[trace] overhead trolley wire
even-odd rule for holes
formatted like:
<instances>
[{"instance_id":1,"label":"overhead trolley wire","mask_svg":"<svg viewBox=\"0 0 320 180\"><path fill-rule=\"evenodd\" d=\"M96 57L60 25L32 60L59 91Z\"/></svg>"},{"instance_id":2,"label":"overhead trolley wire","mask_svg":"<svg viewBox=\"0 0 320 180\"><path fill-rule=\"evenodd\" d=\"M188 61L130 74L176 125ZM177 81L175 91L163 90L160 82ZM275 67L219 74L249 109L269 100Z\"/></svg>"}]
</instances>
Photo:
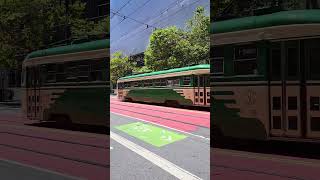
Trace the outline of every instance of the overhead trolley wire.
<instances>
[{"instance_id":1,"label":"overhead trolley wire","mask_svg":"<svg viewBox=\"0 0 320 180\"><path fill-rule=\"evenodd\" d=\"M178 0L176 1L175 1L171 3L166 7L168 8L166 8L158 14L152 17L151 19L153 20L157 18L162 16L165 12L167 12L171 9L177 5L182 1L184 0ZM121 40L124 37L128 35L134 33L132 32L129 32L125 33L122 35L121 36L117 41ZM153 26L151 25L149 26L149 23L147 27L146 29L142 29L142 30L138 32L142 32L147 29L148 29L148 27L151 27ZM158 28L157 27L153 27L154 29L154 30ZM146 25L147 23L143 23L141 24ZM137 33L134 34L134 35L135 36ZM135 28L137 29L140 27Z\"/></svg>"},{"instance_id":2,"label":"overhead trolley wire","mask_svg":"<svg viewBox=\"0 0 320 180\"><path fill-rule=\"evenodd\" d=\"M185 6L184 6L180 9L169 15L166 15L168 16L161 19L160 19L154 23L150 24L145 23L140 21L136 22L141 24L143 25L147 25L147 28L142 29L139 31L133 31L126 33L122 35L121 36L116 42L117 42L123 39L123 40L125 40L129 38L131 38L144 31L150 27L153 27L154 29L155 30L160 28L158 25L158 27L155 25L164 20L175 15L183 10L188 7L197 3L201 1L202 0L197 0L193 2ZM160 17L166 12L168 12L169 9L171 9L183 1L185 0L177 0L172 3L164 10L159 14L153 17L152 18L151 22L152 21ZM122 38L126 36L128 37L124 39ZM142 26L140 26L135 29L137 29ZM132 35L130 36L128 36L128 35ZM132 17L131 19L133 19ZM112 41L111 43L113 43ZM162 27L163 29L163 26Z\"/></svg>"},{"instance_id":3,"label":"overhead trolley wire","mask_svg":"<svg viewBox=\"0 0 320 180\"><path fill-rule=\"evenodd\" d=\"M125 6L129 4L132 0L128 0L127 2L116 11L117 13L122 10ZM114 16L111 17L111 18L112 19Z\"/></svg>"},{"instance_id":4,"label":"overhead trolley wire","mask_svg":"<svg viewBox=\"0 0 320 180\"><path fill-rule=\"evenodd\" d=\"M148 1L144 1L146 2L144 3L133 11L133 12L127 15L124 16L130 16L136 13L137 11L138 13L138 10L142 8L148 3L153 0L146 0ZM126 21L126 18L123 18L120 22L113 26L112 27L114 28L121 24L125 19Z\"/></svg>"}]
</instances>

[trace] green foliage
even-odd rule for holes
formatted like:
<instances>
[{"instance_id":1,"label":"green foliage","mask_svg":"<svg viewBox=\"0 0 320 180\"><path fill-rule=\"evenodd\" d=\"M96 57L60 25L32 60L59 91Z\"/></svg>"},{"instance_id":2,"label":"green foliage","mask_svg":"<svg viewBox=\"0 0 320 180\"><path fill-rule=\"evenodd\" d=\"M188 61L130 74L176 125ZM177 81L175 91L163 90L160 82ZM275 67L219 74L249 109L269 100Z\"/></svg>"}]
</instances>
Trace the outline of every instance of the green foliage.
<instances>
[{"instance_id":1,"label":"green foliage","mask_svg":"<svg viewBox=\"0 0 320 180\"><path fill-rule=\"evenodd\" d=\"M16 65L16 60L17 56L26 54L32 51L45 48L50 44L54 43L55 39L56 31L70 26L71 38L84 38L94 34L109 33L109 28L107 24L109 17L101 21L102 22L95 23L84 18L85 4L79 0L74 0L72 5L71 3L69 7L69 12L67 15L64 0L60 5L60 1L54 0L0 0L0 66L7 67L12 67Z\"/></svg>"},{"instance_id":2,"label":"green foliage","mask_svg":"<svg viewBox=\"0 0 320 180\"><path fill-rule=\"evenodd\" d=\"M187 56L187 51L189 50L188 46L190 46L190 42L187 40L185 32L175 27L169 27L164 29L160 29L153 32L150 38L150 43L144 54L145 64L148 68L154 71L160 70L164 68L173 68L180 67L185 65Z\"/></svg>"},{"instance_id":3,"label":"green foliage","mask_svg":"<svg viewBox=\"0 0 320 180\"><path fill-rule=\"evenodd\" d=\"M187 23L187 30L178 29L178 28L174 26L161 29L154 31L150 37L150 42L144 54L145 64L150 70L155 71L174 68L181 67L193 64L209 63L209 49L210 45L209 32L209 26L210 20L208 16L205 16L205 12L203 7L198 7L194 13L194 16Z\"/></svg>"},{"instance_id":4,"label":"green foliage","mask_svg":"<svg viewBox=\"0 0 320 180\"><path fill-rule=\"evenodd\" d=\"M110 79L112 84L116 84L117 80L121 77L131 74L134 69L134 66L132 62L130 62L128 57L123 55L123 53L119 51L118 51L113 54L112 55L110 65Z\"/></svg>"},{"instance_id":5,"label":"green foliage","mask_svg":"<svg viewBox=\"0 0 320 180\"><path fill-rule=\"evenodd\" d=\"M133 72L138 74L151 72L153 71L146 66L141 66L143 67L134 67Z\"/></svg>"}]
</instances>

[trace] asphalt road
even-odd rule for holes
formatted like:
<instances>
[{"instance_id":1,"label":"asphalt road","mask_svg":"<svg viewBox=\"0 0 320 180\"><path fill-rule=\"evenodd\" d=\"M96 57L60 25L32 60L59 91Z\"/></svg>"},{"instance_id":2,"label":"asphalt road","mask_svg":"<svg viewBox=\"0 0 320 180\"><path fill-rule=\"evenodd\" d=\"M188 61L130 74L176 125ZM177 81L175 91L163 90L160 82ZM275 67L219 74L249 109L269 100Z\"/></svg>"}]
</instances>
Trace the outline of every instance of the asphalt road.
<instances>
[{"instance_id":1,"label":"asphalt road","mask_svg":"<svg viewBox=\"0 0 320 180\"><path fill-rule=\"evenodd\" d=\"M188 179L210 179L210 145L210 121L209 112L171 108L160 106L136 103L120 102L115 98L111 98L111 113L110 117L111 127L111 149L110 153L111 157L111 179L120 180L143 179L179 179L183 178ZM173 141L165 145L157 146L156 142L149 139L154 139L161 138L159 134L146 133L141 135L142 137L134 133L129 134L131 129L133 132L135 127L129 127L136 124L143 125L159 128L163 132L171 132L186 137L177 141ZM157 131L151 128L153 132Z\"/></svg>"}]
</instances>

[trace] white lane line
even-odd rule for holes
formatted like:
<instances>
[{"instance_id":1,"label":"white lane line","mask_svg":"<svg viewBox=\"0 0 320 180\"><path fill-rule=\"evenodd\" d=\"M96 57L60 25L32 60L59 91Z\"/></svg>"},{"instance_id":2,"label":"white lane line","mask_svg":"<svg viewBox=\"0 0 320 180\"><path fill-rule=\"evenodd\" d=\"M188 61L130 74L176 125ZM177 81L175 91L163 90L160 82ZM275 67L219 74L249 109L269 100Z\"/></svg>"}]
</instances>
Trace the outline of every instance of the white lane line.
<instances>
[{"instance_id":1,"label":"white lane line","mask_svg":"<svg viewBox=\"0 0 320 180\"><path fill-rule=\"evenodd\" d=\"M121 144L129 149L134 152L151 162L179 179L184 180L200 180L202 179L185 170L165 159L142 147L130 141L111 131L110 132L110 137L117 142Z\"/></svg>"},{"instance_id":2,"label":"white lane line","mask_svg":"<svg viewBox=\"0 0 320 180\"><path fill-rule=\"evenodd\" d=\"M204 139L210 141L210 138L209 138L199 135L191 133L181 130L167 126L153 122L144 120L142 119L130 116L121 114L119 113L111 112L111 111L109 112L117 115L126 117L134 119L148 123L149 123L159 126L167 128L173 130L187 134L193 136Z\"/></svg>"}]
</instances>

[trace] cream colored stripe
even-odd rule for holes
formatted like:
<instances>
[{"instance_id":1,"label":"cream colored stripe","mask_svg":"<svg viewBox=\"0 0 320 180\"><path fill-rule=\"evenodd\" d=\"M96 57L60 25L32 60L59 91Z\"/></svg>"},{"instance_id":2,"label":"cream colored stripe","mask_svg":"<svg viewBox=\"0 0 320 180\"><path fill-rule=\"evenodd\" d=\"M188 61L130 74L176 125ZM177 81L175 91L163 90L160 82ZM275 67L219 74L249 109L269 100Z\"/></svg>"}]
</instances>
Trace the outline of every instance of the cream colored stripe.
<instances>
[{"instance_id":1,"label":"cream colored stripe","mask_svg":"<svg viewBox=\"0 0 320 180\"><path fill-rule=\"evenodd\" d=\"M193 70L180 72L164 74L159 75L147 76L140 77L127 79L122 80L118 80L118 84L120 82L124 82L137 81L142 80L155 79L171 77L183 76L192 75L210 74L210 69L201 69L199 70Z\"/></svg>"}]
</instances>

